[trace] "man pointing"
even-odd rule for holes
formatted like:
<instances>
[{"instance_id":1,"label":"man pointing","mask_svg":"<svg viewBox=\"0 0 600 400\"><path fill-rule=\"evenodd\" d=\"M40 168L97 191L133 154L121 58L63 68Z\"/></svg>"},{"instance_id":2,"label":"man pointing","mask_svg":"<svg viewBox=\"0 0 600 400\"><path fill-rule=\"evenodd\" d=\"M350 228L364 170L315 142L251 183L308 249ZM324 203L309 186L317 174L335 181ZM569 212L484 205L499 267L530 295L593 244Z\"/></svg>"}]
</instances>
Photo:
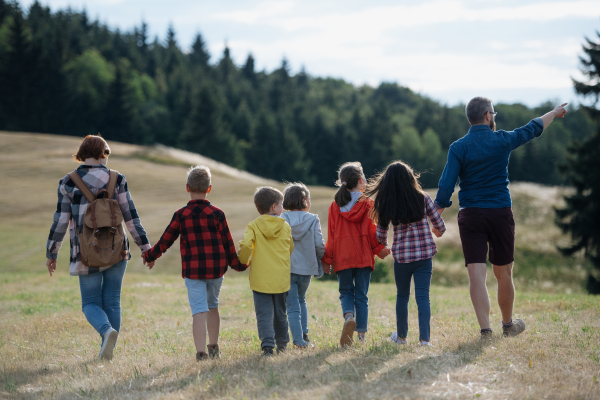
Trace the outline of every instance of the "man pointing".
<instances>
[{"instance_id":1,"label":"man pointing","mask_svg":"<svg viewBox=\"0 0 600 400\"><path fill-rule=\"evenodd\" d=\"M466 105L466 114L471 127L466 135L452 144L449 149L447 162L440 180L435 204L441 212L452 204L451 197L458 179L460 179L458 224L466 266L468 270L470 285L470 295L481 331L482 339L491 338L492 334L489 317L490 302L486 285L486 259L489 244L489 257L498 285L498 302L502 315L503 336L516 336L525 330L525 322L520 319L512 319L514 299L514 287L512 273L514 258L515 225L511 208L512 203L508 187L508 165L510 153L520 146L541 135L543 131L556 117L561 118L566 114L565 103L544 115L531 121L526 125L513 131L496 131L494 107L490 99L482 97L475 97Z\"/></svg>"}]
</instances>

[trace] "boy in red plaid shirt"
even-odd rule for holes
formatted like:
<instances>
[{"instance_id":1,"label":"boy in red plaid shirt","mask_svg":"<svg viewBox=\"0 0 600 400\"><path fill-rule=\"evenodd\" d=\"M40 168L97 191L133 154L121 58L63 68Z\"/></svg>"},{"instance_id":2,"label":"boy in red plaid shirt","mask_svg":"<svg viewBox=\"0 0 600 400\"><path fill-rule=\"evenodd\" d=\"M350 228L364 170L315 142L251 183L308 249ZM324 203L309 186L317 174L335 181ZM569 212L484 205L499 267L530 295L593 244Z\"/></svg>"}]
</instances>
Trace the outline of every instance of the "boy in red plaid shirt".
<instances>
[{"instance_id":1,"label":"boy in red plaid shirt","mask_svg":"<svg viewBox=\"0 0 600 400\"><path fill-rule=\"evenodd\" d=\"M206 197L212 188L210 169L204 166L197 166L189 170L186 188L192 197L186 206L176 211L169 225L156 245L142 255L144 262L151 270L155 260L165 253L179 236L182 265L182 272L188 292L188 297L193 317L193 336L197 352L195 357L199 361L208 358L220 358L218 339L220 327L220 317L218 309L219 295L224 275L229 266L238 271L244 271L247 267L239 262L233 240L230 233L225 215L222 210L210 204ZM208 355L206 351L206 337L207 327L209 336Z\"/></svg>"}]
</instances>

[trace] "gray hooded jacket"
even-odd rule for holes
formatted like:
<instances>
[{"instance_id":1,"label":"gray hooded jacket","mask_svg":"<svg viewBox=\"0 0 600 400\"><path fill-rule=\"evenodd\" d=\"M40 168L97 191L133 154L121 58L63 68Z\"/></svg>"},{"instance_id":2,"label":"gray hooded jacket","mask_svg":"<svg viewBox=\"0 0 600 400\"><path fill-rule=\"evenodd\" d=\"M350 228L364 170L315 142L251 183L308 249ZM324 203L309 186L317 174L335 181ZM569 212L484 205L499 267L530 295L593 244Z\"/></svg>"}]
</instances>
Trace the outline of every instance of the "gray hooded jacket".
<instances>
[{"instance_id":1,"label":"gray hooded jacket","mask_svg":"<svg viewBox=\"0 0 600 400\"><path fill-rule=\"evenodd\" d=\"M325 245L318 216L304 211L292 211L281 214L288 223L291 227L294 244L294 249L291 256L291 273L302 275L312 275L316 277L322 277L324 272L320 261L325 252Z\"/></svg>"}]
</instances>

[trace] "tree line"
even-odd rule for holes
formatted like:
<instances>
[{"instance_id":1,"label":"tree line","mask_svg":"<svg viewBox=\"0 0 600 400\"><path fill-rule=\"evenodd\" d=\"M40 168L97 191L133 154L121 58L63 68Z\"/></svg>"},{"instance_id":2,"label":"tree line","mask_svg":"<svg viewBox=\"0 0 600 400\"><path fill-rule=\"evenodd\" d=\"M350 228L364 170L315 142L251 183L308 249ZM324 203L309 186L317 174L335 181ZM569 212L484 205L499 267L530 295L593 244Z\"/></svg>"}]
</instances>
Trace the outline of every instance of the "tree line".
<instances>
[{"instance_id":1,"label":"tree line","mask_svg":"<svg viewBox=\"0 0 600 400\"><path fill-rule=\"evenodd\" d=\"M149 37L148 26L143 22L131 31L123 32L89 18L86 12L69 9L53 11L37 2L24 11L16 1L0 0L0 130L31 131L81 136L100 132L106 139L139 144L159 143L196 152L241 169L276 180L299 180L311 184L332 185L336 177L335 171L342 162L360 159L368 175L381 169L394 159L404 159L421 173L424 186L435 187L445 163L448 146L468 131L463 105L447 106L395 83L356 87L344 80L311 76L303 70L292 75L286 59L272 72L258 71L251 53L242 65L235 65L227 46L216 62L212 62L202 35L197 33L190 51L184 51L178 43L175 28L170 26L164 39ZM595 131L595 125L583 109L571 107L567 120L554 122L546 131L542 140L536 140L512 153L509 169L511 179L549 184L560 184L568 182L558 169L567 157L567 147L574 140L583 141ZM519 104L496 104L498 129L513 129L553 108L549 103L532 108Z\"/></svg>"}]
</instances>

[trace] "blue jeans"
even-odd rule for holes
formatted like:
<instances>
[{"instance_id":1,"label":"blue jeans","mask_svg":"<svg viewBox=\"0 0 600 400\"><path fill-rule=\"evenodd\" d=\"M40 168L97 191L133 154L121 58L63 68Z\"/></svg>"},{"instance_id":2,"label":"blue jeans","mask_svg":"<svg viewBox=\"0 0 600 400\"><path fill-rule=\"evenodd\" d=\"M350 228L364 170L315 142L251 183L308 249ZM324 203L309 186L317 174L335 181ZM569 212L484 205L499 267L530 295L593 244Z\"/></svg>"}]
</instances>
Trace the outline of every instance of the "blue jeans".
<instances>
[{"instance_id":1,"label":"blue jeans","mask_svg":"<svg viewBox=\"0 0 600 400\"><path fill-rule=\"evenodd\" d=\"M104 271L91 275L80 275L79 278L82 303L82 310L87 320L96 330L103 337L107 330L111 327L119 332L121 323L121 290L123 277L127 266L127 260L123 260Z\"/></svg>"},{"instance_id":2,"label":"blue jeans","mask_svg":"<svg viewBox=\"0 0 600 400\"><path fill-rule=\"evenodd\" d=\"M300 275L292 273L291 276L291 284L286 303L288 317L289 327L292 334L294 344L303 347L308 344L303 339L303 334L308 334L308 313L305 298L306 293L310 284L312 276L310 275Z\"/></svg>"},{"instance_id":3,"label":"blue jeans","mask_svg":"<svg viewBox=\"0 0 600 400\"><path fill-rule=\"evenodd\" d=\"M410 294L411 277L414 277L415 294L416 302L418 307L419 335L421 341L430 341L430 323L431 311L429 295L432 273L432 258L408 263L394 263L394 273L397 290L396 313L398 338L406 339L408 332L408 305Z\"/></svg>"},{"instance_id":4,"label":"blue jeans","mask_svg":"<svg viewBox=\"0 0 600 400\"><path fill-rule=\"evenodd\" d=\"M356 332L367 333L368 317L368 292L372 270L370 266L363 268L351 268L337 272L337 276L339 283L339 287L340 297L343 315L350 312L354 315L356 322Z\"/></svg>"}]
</instances>

